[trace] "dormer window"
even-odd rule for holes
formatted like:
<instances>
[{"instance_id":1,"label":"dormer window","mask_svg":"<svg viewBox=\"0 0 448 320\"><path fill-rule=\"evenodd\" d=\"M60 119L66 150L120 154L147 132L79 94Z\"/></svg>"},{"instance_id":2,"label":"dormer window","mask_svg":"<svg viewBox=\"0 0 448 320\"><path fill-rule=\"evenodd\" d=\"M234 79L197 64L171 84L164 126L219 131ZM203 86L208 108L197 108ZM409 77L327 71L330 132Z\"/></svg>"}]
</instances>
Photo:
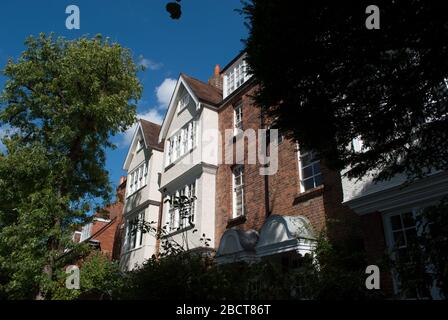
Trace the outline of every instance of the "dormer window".
<instances>
[{"instance_id":1,"label":"dormer window","mask_svg":"<svg viewBox=\"0 0 448 320\"><path fill-rule=\"evenodd\" d=\"M190 102L190 95L187 93L179 99L178 104L178 112L179 112L186 108Z\"/></svg>"},{"instance_id":2,"label":"dormer window","mask_svg":"<svg viewBox=\"0 0 448 320\"><path fill-rule=\"evenodd\" d=\"M242 85L251 77L247 73L247 66L246 62L243 58L239 60L232 66L227 70L224 76L224 99L228 96Z\"/></svg>"}]
</instances>

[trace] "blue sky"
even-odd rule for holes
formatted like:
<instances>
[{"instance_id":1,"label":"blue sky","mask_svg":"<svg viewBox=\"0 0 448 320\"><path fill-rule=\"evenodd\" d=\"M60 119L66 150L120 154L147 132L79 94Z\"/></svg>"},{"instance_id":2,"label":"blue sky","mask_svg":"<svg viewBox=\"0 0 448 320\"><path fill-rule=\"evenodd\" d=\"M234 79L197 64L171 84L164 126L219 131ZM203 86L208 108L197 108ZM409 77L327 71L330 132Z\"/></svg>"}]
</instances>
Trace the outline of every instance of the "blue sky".
<instances>
[{"instance_id":1,"label":"blue sky","mask_svg":"<svg viewBox=\"0 0 448 320\"><path fill-rule=\"evenodd\" d=\"M1 0L0 5L0 68L4 66L9 57L17 58L24 49L23 43L26 37L43 32L47 33L51 32L71 39L86 35L95 35L100 33L132 50L136 62L147 64L147 70L139 74L144 90L143 96L138 106L138 114L154 121L161 121L174 83L181 71L205 81L211 76L216 64L226 65L243 47L241 40L248 35L242 16L234 10L241 8L240 0L182 0L183 14L181 20L172 20L164 9L168 0L74 0L70 1L58 0ZM108 151L107 164L112 184L116 186L120 176L124 174L122 167L127 150L130 133L112 139L119 145L117 149ZM65 26L66 17L65 8L72 3L80 8L81 26L80 30L68 30ZM0 87L3 88L5 79L0 76Z\"/></svg>"}]
</instances>

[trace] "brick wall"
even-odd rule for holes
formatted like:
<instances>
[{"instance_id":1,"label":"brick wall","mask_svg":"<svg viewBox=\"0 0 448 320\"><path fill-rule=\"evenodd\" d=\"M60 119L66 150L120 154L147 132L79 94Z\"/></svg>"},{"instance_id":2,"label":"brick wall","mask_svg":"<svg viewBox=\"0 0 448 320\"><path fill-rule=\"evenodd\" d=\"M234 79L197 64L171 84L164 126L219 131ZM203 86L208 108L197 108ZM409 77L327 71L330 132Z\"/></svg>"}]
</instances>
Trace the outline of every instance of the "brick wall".
<instances>
[{"instance_id":1,"label":"brick wall","mask_svg":"<svg viewBox=\"0 0 448 320\"><path fill-rule=\"evenodd\" d=\"M328 227L336 220L341 221L337 225L337 231L333 232L331 236L344 237L354 230L359 233L358 217L348 208L342 205L342 188L340 175L329 170L323 165L324 186L305 192L301 193L299 184L300 178L296 143L285 138L279 145L278 173L266 177L259 174L260 164L244 165L245 185L245 219L232 219L232 199L233 195L232 184L232 165L226 164L220 164L217 173L216 211L216 246L218 246L221 237L227 228L235 226L244 230L251 229L260 230L268 214L287 215L301 215L307 218L317 233L325 228L332 229ZM233 107L242 100L243 106L243 130L250 129L258 130L262 125L261 110L254 103L251 97L255 93L256 87L250 84L229 100L219 111L219 130L224 138L224 130L233 128ZM248 144L245 140L245 163L247 161ZM222 151L227 142L223 138L222 145ZM269 199L266 204L266 191ZM268 118L263 121L269 122Z\"/></svg>"},{"instance_id":2,"label":"brick wall","mask_svg":"<svg viewBox=\"0 0 448 320\"><path fill-rule=\"evenodd\" d=\"M104 209L107 213L106 218L110 220L109 222L94 220L92 224L92 231L91 229L92 240L99 241L101 250L109 259L116 260L120 258L123 235L123 231L122 227L123 223L123 214L124 199L126 187L126 178L121 178L119 187L117 189L117 200L115 204L109 206ZM101 217L101 214L96 216Z\"/></svg>"}]
</instances>

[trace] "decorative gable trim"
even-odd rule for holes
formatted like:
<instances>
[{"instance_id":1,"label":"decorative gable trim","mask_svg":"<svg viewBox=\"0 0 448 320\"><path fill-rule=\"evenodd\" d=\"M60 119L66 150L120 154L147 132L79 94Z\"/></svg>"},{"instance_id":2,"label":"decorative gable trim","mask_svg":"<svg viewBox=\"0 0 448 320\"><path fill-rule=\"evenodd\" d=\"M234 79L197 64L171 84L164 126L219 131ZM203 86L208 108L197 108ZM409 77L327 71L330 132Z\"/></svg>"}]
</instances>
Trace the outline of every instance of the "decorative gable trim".
<instances>
[{"instance_id":1,"label":"decorative gable trim","mask_svg":"<svg viewBox=\"0 0 448 320\"><path fill-rule=\"evenodd\" d=\"M145 145L145 147L148 148L148 144L145 138L140 120L138 123L137 127L134 132L128 152L123 166L123 170L128 171L130 164L132 160L137 143L136 138L138 134L139 130L141 133L141 137L142 135Z\"/></svg>"},{"instance_id":2,"label":"decorative gable trim","mask_svg":"<svg viewBox=\"0 0 448 320\"><path fill-rule=\"evenodd\" d=\"M159 136L159 143L166 139L169 127L174 116L176 114L177 106L175 102L180 90L181 86L185 88L195 103L197 108L199 105L199 101L197 97L193 92L191 88L189 87L182 74L180 74L174 91L169 104L168 109L163 121Z\"/></svg>"}]
</instances>

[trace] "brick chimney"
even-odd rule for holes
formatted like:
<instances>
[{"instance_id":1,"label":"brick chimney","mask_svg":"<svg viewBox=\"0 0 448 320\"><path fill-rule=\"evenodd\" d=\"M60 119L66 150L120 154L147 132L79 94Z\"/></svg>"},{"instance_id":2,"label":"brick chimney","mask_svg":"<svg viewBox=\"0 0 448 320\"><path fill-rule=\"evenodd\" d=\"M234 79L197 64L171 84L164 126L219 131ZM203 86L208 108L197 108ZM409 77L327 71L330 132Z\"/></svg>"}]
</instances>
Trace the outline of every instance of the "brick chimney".
<instances>
[{"instance_id":1,"label":"brick chimney","mask_svg":"<svg viewBox=\"0 0 448 320\"><path fill-rule=\"evenodd\" d=\"M126 187L127 177L125 176L121 176L119 181L119 185L116 191L117 191L117 199L119 203L124 203L124 200L126 191Z\"/></svg>"},{"instance_id":2,"label":"brick chimney","mask_svg":"<svg viewBox=\"0 0 448 320\"><path fill-rule=\"evenodd\" d=\"M218 63L215 67L214 71L214 75L209 79L208 83L213 86L221 90L222 90L223 86L223 80L221 75L220 74L220 66Z\"/></svg>"}]
</instances>

